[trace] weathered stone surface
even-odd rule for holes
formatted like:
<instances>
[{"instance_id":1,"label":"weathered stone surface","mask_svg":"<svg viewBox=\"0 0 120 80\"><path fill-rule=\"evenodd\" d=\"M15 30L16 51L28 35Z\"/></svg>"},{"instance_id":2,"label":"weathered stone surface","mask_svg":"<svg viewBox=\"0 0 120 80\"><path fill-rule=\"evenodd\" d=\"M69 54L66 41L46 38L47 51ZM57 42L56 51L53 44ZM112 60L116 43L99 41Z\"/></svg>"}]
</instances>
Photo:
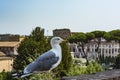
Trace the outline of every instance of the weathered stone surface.
<instances>
[{"instance_id":1,"label":"weathered stone surface","mask_svg":"<svg viewBox=\"0 0 120 80\"><path fill-rule=\"evenodd\" d=\"M117 70L113 70L107 71L99 72L95 74L82 75L76 76L67 77L63 77L62 80L120 80L120 69L115 69Z\"/></svg>"}]
</instances>

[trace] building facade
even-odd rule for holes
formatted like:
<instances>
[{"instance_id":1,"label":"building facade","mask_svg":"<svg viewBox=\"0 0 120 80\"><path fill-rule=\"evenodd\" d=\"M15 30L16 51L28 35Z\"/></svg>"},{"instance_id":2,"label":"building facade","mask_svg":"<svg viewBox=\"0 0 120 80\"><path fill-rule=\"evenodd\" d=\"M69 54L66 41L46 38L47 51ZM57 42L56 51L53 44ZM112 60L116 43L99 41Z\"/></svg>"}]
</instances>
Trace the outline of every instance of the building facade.
<instances>
[{"instance_id":1,"label":"building facade","mask_svg":"<svg viewBox=\"0 0 120 80\"><path fill-rule=\"evenodd\" d=\"M6 34L0 34L0 41L5 41L3 42L8 41L19 41L20 37L19 35Z\"/></svg>"},{"instance_id":2,"label":"building facade","mask_svg":"<svg viewBox=\"0 0 120 80\"><path fill-rule=\"evenodd\" d=\"M12 71L13 69L13 62L14 58L12 58L16 55L18 55L17 49L19 46L21 42L24 38L21 38L17 35L3 34L4 35L0 35L0 64L1 64L0 68L0 72L4 71L9 72L7 71Z\"/></svg>"},{"instance_id":3,"label":"building facade","mask_svg":"<svg viewBox=\"0 0 120 80\"><path fill-rule=\"evenodd\" d=\"M7 41L3 42L4 41L0 42L0 51L4 52L7 56L9 56L18 55L17 51L18 45L19 47L20 42L5 42Z\"/></svg>"},{"instance_id":4,"label":"building facade","mask_svg":"<svg viewBox=\"0 0 120 80\"><path fill-rule=\"evenodd\" d=\"M98 52L94 51L96 50L96 47L98 47L98 43L97 43L93 41L89 42L91 43L85 44L87 45L83 48L87 50L88 57L93 58L93 59L98 57L98 54L104 55L104 57L108 57L109 56L114 57L118 55L119 53L120 55L120 43L113 41L110 42L102 41L99 46ZM69 44L72 55L74 58L79 58L84 57L84 56L81 46L77 45L79 44L73 43L71 43Z\"/></svg>"},{"instance_id":5,"label":"building facade","mask_svg":"<svg viewBox=\"0 0 120 80\"><path fill-rule=\"evenodd\" d=\"M19 35L18 35L5 34L1 35L0 36L0 51L4 52L7 56L9 56L18 55L17 50L18 47L20 43L23 39L20 38Z\"/></svg>"},{"instance_id":6,"label":"building facade","mask_svg":"<svg viewBox=\"0 0 120 80\"><path fill-rule=\"evenodd\" d=\"M0 72L4 71L9 72L7 71L12 71L13 69L13 58L11 57L6 56L6 54L2 52L0 52L0 65L1 63L0 68Z\"/></svg>"},{"instance_id":7,"label":"building facade","mask_svg":"<svg viewBox=\"0 0 120 80\"><path fill-rule=\"evenodd\" d=\"M108 56L106 57L110 56L113 57L117 56L120 52L120 44L117 42L113 41L109 42L104 41L100 43L99 50L99 54L104 55L104 57ZM98 46L97 43L93 42L91 42L90 45L90 51L88 52L92 52L90 53L95 52L96 47Z\"/></svg>"}]
</instances>

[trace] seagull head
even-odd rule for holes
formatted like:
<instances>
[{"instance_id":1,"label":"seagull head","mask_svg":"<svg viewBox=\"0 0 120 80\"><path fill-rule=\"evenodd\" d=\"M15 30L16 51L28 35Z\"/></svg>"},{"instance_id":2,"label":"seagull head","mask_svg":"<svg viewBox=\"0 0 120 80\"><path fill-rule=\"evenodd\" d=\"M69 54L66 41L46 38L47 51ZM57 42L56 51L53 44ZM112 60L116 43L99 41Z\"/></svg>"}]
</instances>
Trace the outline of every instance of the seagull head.
<instances>
[{"instance_id":1,"label":"seagull head","mask_svg":"<svg viewBox=\"0 0 120 80\"><path fill-rule=\"evenodd\" d=\"M59 44L63 41L65 41L60 37L53 37L51 40L51 45Z\"/></svg>"}]
</instances>

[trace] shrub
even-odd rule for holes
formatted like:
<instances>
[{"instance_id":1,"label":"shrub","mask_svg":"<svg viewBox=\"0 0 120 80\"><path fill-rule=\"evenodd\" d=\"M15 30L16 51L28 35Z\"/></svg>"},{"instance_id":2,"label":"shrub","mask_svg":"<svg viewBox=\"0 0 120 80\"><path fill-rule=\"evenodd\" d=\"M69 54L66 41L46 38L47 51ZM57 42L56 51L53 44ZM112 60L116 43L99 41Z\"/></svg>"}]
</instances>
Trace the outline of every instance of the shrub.
<instances>
[{"instance_id":1,"label":"shrub","mask_svg":"<svg viewBox=\"0 0 120 80\"><path fill-rule=\"evenodd\" d=\"M73 65L67 75L69 76L73 76L83 74L87 73L86 72L86 68L88 67L83 67L79 65Z\"/></svg>"},{"instance_id":2,"label":"shrub","mask_svg":"<svg viewBox=\"0 0 120 80\"><path fill-rule=\"evenodd\" d=\"M96 62L90 62L88 66L85 67L84 65L84 67L79 65L74 64L71 68L67 75L70 76L74 76L82 74L90 74L102 71L105 69L98 63Z\"/></svg>"},{"instance_id":3,"label":"shrub","mask_svg":"<svg viewBox=\"0 0 120 80\"><path fill-rule=\"evenodd\" d=\"M97 62L90 62L88 66L87 67L86 73L89 74L99 72L104 70L102 66Z\"/></svg>"}]
</instances>

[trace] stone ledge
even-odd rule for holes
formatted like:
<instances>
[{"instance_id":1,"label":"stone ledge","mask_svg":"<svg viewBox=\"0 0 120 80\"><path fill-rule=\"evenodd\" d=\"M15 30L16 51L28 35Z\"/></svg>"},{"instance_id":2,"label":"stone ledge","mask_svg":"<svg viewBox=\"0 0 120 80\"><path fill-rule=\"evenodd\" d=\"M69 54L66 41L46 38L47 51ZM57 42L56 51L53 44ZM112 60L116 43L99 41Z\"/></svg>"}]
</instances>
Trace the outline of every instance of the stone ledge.
<instances>
[{"instance_id":1,"label":"stone ledge","mask_svg":"<svg viewBox=\"0 0 120 80\"><path fill-rule=\"evenodd\" d=\"M120 80L120 69L116 69L114 70L106 71L95 73L97 74L89 74L87 75L88 74L76 76L67 77L63 77L62 80Z\"/></svg>"}]
</instances>

